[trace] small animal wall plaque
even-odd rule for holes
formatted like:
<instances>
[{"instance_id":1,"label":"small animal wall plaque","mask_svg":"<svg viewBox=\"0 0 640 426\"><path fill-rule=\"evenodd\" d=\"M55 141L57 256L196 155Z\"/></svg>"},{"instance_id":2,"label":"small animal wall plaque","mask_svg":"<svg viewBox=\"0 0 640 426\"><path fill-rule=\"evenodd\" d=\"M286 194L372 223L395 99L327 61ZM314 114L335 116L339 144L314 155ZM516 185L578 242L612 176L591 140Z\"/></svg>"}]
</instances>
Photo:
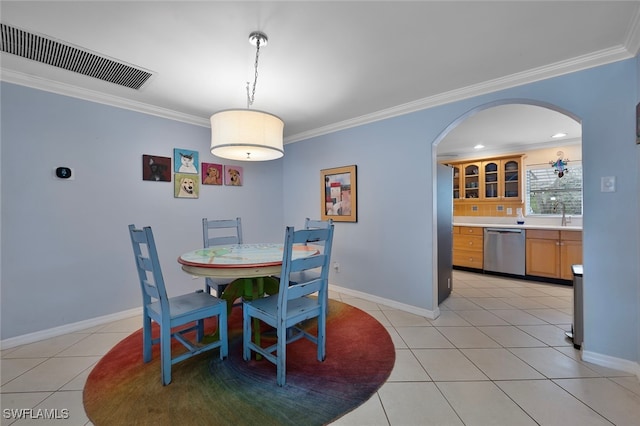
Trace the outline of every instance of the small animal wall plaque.
<instances>
[{"instance_id":1,"label":"small animal wall plaque","mask_svg":"<svg viewBox=\"0 0 640 426\"><path fill-rule=\"evenodd\" d=\"M165 157L149 155L142 155L142 162L143 180L150 181L158 181L171 182L171 157Z\"/></svg>"},{"instance_id":2,"label":"small animal wall plaque","mask_svg":"<svg viewBox=\"0 0 640 426\"><path fill-rule=\"evenodd\" d=\"M223 166L220 164L210 163L206 163L204 161L201 165L202 175L202 184L207 185L222 185L223 181Z\"/></svg>"},{"instance_id":3,"label":"small animal wall plaque","mask_svg":"<svg viewBox=\"0 0 640 426\"><path fill-rule=\"evenodd\" d=\"M199 182L198 177L192 174L182 173L175 173L174 192L174 198L199 198Z\"/></svg>"},{"instance_id":4,"label":"small animal wall plaque","mask_svg":"<svg viewBox=\"0 0 640 426\"><path fill-rule=\"evenodd\" d=\"M224 165L224 179L225 185L232 186L242 186L243 178L243 168L239 166L231 165Z\"/></svg>"},{"instance_id":5,"label":"small animal wall plaque","mask_svg":"<svg viewBox=\"0 0 640 426\"><path fill-rule=\"evenodd\" d=\"M198 152L190 150L176 148L174 151L174 173L180 173L197 174L199 173L198 168L199 163L198 156Z\"/></svg>"}]
</instances>

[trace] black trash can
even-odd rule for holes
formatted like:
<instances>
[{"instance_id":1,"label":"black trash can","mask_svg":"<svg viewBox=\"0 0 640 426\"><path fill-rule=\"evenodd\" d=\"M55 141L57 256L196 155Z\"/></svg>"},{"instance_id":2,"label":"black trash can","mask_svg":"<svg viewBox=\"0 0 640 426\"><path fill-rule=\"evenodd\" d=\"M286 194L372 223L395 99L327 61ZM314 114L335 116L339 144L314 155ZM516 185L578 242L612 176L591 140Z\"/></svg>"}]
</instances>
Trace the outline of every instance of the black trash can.
<instances>
[{"instance_id":1,"label":"black trash can","mask_svg":"<svg viewBox=\"0 0 640 426\"><path fill-rule=\"evenodd\" d=\"M571 332L567 332L566 335L572 339L574 348L580 349L583 343L584 332L583 315L583 265L572 265L573 279L573 322Z\"/></svg>"}]
</instances>

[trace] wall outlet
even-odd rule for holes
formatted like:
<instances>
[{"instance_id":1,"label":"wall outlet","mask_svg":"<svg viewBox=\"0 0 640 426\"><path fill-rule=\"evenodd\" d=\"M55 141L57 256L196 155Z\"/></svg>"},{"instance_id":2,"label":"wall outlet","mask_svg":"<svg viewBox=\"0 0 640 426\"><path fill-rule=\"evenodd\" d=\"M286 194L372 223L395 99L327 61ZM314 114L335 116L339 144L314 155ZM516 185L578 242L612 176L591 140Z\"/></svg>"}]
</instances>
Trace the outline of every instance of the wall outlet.
<instances>
[{"instance_id":1,"label":"wall outlet","mask_svg":"<svg viewBox=\"0 0 640 426\"><path fill-rule=\"evenodd\" d=\"M340 272L340 264L338 262L334 262L333 267L336 273Z\"/></svg>"}]
</instances>

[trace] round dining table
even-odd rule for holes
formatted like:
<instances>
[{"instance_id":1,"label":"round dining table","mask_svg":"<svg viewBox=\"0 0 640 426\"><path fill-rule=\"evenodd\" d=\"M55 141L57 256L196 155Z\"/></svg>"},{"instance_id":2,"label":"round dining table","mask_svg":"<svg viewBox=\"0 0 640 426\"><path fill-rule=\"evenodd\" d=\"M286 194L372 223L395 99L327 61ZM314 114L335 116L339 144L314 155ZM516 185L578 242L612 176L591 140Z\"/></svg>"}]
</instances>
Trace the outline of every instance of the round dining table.
<instances>
[{"instance_id":1,"label":"round dining table","mask_svg":"<svg viewBox=\"0 0 640 426\"><path fill-rule=\"evenodd\" d=\"M214 246L198 249L183 254L177 259L184 271L195 276L215 278L256 278L280 274L283 260L283 244L273 243L259 243L255 244L239 244ZM293 248L293 259L305 258L318 253L318 247L311 245L295 244Z\"/></svg>"},{"instance_id":2,"label":"round dining table","mask_svg":"<svg viewBox=\"0 0 640 426\"><path fill-rule=\"evenodd\" d=\"M266 294L270 295L278 293L279 279L274 277L280 275L282 269L284 244L272 243L258 243L256 244L239 244L214 246L198 249L183 254L177 259L184 271L194 276L206 278L226 278L231 281L219 297L226 301L229 314L234 302L239 298L246 300L254 300ZM292 256L293 260L309 257L319 253L319 248L313 245L295 244L293 248ZM254 329L255 341L259 343L260 339L259 330L255 319Z\"/></svg>"}]
</instances>

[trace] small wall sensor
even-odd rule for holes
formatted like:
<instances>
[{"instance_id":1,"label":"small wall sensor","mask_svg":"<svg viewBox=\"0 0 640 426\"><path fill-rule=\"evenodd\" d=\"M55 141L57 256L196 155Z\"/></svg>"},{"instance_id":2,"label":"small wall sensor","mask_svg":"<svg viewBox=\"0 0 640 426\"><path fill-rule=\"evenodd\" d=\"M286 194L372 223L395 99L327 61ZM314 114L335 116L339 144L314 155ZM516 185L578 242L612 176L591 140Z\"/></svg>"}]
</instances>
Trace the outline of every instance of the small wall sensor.
<instances>
[{"instance_id":1,"label":"small wall sensor","mask_svg":"<svg viewBox=\"0 0 640 426\"><path fill-rule=\"evenodd\" d=\"M74 180L75 178L74 174L72 169L68 167L58 167L54 170L55 176L56 178L64 180Z\"/></svg>"}]
</instances>

